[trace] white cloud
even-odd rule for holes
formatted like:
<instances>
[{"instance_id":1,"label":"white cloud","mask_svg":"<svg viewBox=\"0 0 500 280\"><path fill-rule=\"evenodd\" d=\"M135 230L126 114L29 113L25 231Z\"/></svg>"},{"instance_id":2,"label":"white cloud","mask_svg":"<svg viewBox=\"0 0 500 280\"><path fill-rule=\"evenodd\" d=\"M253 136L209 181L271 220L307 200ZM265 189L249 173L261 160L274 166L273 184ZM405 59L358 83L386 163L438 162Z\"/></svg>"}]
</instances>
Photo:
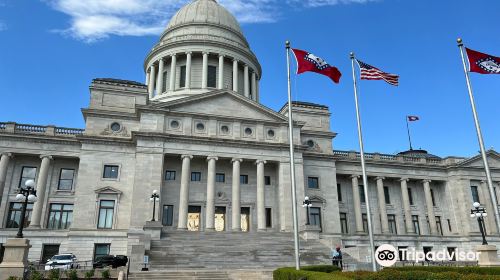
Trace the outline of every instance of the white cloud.
<instances>
[{"instance_id":1,"label":"white cloud","mask_svg":"<svg viewBox=\"0 0 500 280\"><path fill-rule=\"evenodd\" d=\"M91 42L109 37L110 35L131 36L158 35L163 31L172 15L190 0L67 0L40 0L47 3L53 8L70 16L70 25L67 29L57 31L87 42ZM285 5L314 7L344 3L363 3L371 0L253 0L219 0L218 2L229 10L236 16L240 23L250 23L273 22L279 18L281 9Z\"/></svg>"}]
</instances>

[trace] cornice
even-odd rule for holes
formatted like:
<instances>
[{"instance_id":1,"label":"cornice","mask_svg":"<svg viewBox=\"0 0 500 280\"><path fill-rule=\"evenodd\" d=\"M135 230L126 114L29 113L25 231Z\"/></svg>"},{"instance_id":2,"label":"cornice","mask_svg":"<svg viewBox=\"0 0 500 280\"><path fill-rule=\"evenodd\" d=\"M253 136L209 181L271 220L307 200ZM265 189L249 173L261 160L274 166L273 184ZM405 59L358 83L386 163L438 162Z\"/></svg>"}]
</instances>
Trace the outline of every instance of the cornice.
<instances>
[{"instance_id":1,"label":"cornice","mask_svg":"<svg viewBox=\"0 0 500 280\"><path fill-rule=\"evenodd\" d=\"M337 136L338 134L334 132L328 131L321 131L305 130L301 130L301 135L321 136L326 137L333 138Z\"/></svg>"},{"instance_id":2,"label":"cornice","mask_svg":"<svg viewBox=\"0 0 500 280\"><path fill-rule=\"evenodd\" d=\"M53 136L42 134L32 134L10 133L0 132L0 139L6 139L20 141L24 142L39 143L55 144L72 145L78 145L80 144L76 137Z\"/></svg>"},{"instance_id":3,"label":"cornice","mask_svg":"<svg viewBox=\"0 0 500 280\"><path fill-rule=\"evenodd\" d=\"M89 135L80 135L82 136L77 136L77 138L82 144L84 143L97 144L104 144L102 143L109 144L127 146L135 146L136 142L132 139L131 139L104 137Z\"/></svg>"},{"instance_id":4,"label":"cornice","mask_svg":"<svg viewBox=\"0 0 500 280\"><path fill-rule=\"evenodd\" d=\"M109 117L113 118L117 118L133 120L138 121L140 120L140 116L137 111L134 113L111 111L96 109L86 108L82 108L81 110L85 117L86 116Z\"/></svg>"}]
</instances>

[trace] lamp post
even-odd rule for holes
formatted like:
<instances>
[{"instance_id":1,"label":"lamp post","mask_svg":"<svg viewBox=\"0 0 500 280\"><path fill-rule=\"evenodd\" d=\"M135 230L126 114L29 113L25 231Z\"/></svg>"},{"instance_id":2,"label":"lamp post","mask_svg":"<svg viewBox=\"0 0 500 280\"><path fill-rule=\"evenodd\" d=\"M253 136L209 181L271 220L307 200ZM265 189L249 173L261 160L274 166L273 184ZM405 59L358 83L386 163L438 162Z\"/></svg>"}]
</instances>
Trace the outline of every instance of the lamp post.
<instances>
[{"instance_id":1,"label":"lamp post","mask_svg":"<svg viewBox=\"0 0 500 280\"><path fill-rule=\"evenodd\" d=\"M306 196L304 201L303 202L302 208L303 207L307 208L306 209L306 214L307 212L306 217L307 217L306 221L306 225L310 225L309 209L312 205L312 203L309 198L310 197Z\"/></svg>"},{"instance_id":2,"label":"lamp post","mask_svg":"<svg viewBox=\"0 0 500 280\"><path fill-rule=\"evenodd\" d=\"M481 207L480 203L478 202L474 202L473 205L474 209L471 209L471 218L473 218L477 217L477 219L482 237L482 245L488 245L485 236L484 219L487 215L485 208L486 207Z\"/></svg>"},{"instance_id":3,"label":"lamp post","mask_svg":"<svg viewBox=\"0 0 500 280\"><path fill-rule=\"evenodd\" d=\"M24 227L27 204L31 202L33 203L37 201L35 186L35 184L34 180L27 180L25 183L25 187L20 187L16 196L16 200L21 202L22 204L20 222L17 235L16 234L16 238L23 238L23 231Z\"/></svg>"},{"instance_id":4,"label":"lamp post","mask_svg":"<svg viewBox=\"0 0 500 280\"><path fill-rule=\"evenodd\" d=\"M158 202L160 197L157 190L154 190L152 195L151 196L150 201L154 202L153 203L153 213L152 220L150 221L154 222L155 220L155 216L156 208L155 210L156 202Z\"/></svg>"}]
</instances>

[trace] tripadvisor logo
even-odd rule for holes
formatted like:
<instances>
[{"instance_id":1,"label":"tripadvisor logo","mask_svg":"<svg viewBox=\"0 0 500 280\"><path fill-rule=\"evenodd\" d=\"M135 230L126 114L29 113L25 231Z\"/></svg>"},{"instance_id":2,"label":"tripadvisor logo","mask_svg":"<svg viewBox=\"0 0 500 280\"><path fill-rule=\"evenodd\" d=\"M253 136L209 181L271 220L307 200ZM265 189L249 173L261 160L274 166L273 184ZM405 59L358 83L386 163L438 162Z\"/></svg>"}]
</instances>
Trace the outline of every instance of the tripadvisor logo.
<instances>
[{"instance_id":1,"label":"tripadvisor logo","mask_svg":"<svg viewBox=\"0 0 500 280\"><path fill-rule=\"evenodd\" d=\"M375 252L375 258L378 264L384 267L388 267L392 266L396 263L397 259L397 251L395 247L391 245L387 244L386 244L379 246L377 250Z\"/></svg>"}]
</instances>

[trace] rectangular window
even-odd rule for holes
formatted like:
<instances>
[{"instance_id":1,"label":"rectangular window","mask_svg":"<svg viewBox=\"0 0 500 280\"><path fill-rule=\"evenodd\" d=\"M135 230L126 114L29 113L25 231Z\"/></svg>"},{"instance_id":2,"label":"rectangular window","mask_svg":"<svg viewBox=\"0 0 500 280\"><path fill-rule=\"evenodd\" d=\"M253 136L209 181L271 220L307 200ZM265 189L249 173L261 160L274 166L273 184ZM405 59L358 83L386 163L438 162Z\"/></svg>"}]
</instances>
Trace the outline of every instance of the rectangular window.
<instances>
[{"instance_id":1,"label":"rectangular window","mask_svg":"<svg viewBox=\"0 0 500 280\"><path fill-rule=\"evenodd\" d=\"M385 186L382 188L384 188L384 192L385 202L387 204L391 204L390 196L389 187Z\"/></svg>"},{"instance_id":2,"label":"rectangular window","mask_svg":"<svg viewBox=\"0 0 500 280\"><path fill-rule=\"evenodd\" d=\"M471 191L473 202L477 202L481 203L480 202L478 191L478 187L476 186L471 186Z\"/></svg>"},{"instance_id":3,"label":"rectangular window","mask_svg":"<svg viewBox=\"0 0 500 280\"><path fill-rule=\"evenodd\" d=\"M439 216L437 216L435 217L437 230L439 235L443 235L443 233L441 221L441 217Z\"/></svg>"},{"instance_id":4,"label":"rectangular window","mask_svg":"<svg viewBox=\"0 0 500 280\"><path fill-rule=\"evenodd\" d=\"M216 173L216 182L223 183L225 183L225 174L223 173Z\"/></svg>"},{"instance_id":5,"label":"rectangular window","mask_svg":"<svg viewBox=\"0 0 500 280\"><path fill-rule=\"evenodd\" d=\"M207 87L212 88L218 87L216 85L217 70L217 67L215 66L210 66L209 64L208 68L207 83Z\"/></svg>"},{"instance_id":6,"label":"rectangular window","mask_svg":"<svg viewBox=\"0 0 500 280\"><path fill-rule=\"evenodd\" d=\"M310 224L313 225L317 225L321 230L321 208L319 207L310 207L310 212L309 210L310 216Z\"/></svg>"},{"instance_id":7,"label":"rectangular window","mask_svg":"<svg viewBox=\"0 0 500 280\"><path fill-rule=\"evenodd\" d=\"M186 86L186 66L181 66L180 69L180 74L179 87L181 88L185 88Z\"/></svg>"},{"instance_id":8,"label":"rectangular window","mask_svg":"<svg viewBox=\"0 0 500 280\"><path fill-rule=\"evenodd\" d=\"M3 262L4 252L5 248L1 242L0 244L0 263Z\"/></svg>"},{"instance_id":9,"label":"rectangular window","mask_svg":"<svg viewBox=\"0 0 500 280\"><path fill-rule=\"evenodd\" d=\"M74 175L75 171L74 169L66 169L62 168L60 171L59 181L58 186L58 190L72 190L73 184Z\"/></svg>"},{"instance_id":10,"label":"rectangular window","mask_svg":"<svg viewBox=\"0 0 500 280\"><path fill-rule=\"evenodd\" d=\"M363 230L364 232L368 232L368 225L367 214L362 214Z\"/></svg>"},{"instance_id":11,"label":"rectangular window","mask_svg":"<svg viewBox=\"0 0 500 280\"><path fill-rule=\"evenodd\" d=\"M240 184L248 184L248 175L240 175Z\"/></svg>"},{"instance_id":12,"label":"rectangular window","mask_svg":"<svg viewBox=\"0 0 500 280\"><path fill-rule=\"evenodd\" d=\"M95 244L94 253L94 260L95 260L100 257L105 256L110 254L110 244Z\"/></svg>"},{"instance_id":13,"label":"rectangular window","mask_svg":"<svg viewBox=\"0 0 500 280\"><path fill-rule=\"evenodd\" d=\"M67 229L71 226L73 218L73 204L51 204L50 207L49 215L48 219L47 228L52 229Z\"/></svg>"},{"instance_id":14,"label":"rectangular window","mask_svg":"<svg viewBox=\"0 0 500 280\"><path fill-rule=\"evenodd\" d=\"M338 201L342 201L342 194L341 185L339 184L337 184L337 191Z\"/></svg>"},{"instance_id":15,"label":"rectangular window","mask_svg":"<svg viewBox=\"0 0 500 280\"><path fill-rule=\"evenodd\" d=\"M359 185L358 187L359 191L360 201L362 203L366 203L366 199L364 190L364 186L363 185Z\"/></svg>"},{"instance_id":16,"label":"rectangular window","mask_svg":"<svg viewBox=\"0 0 500 280\"><path fill-rule=\"evenodd\" d=\"M421 235L419 222L418 215L412 215L412 221L415 233L418 235L420 235L420 233Z\"/></svg>"},{"instance_id":17,"label":"rectangular window","mask_svg":"<svg viewBox=\"0 0 500 280\"><path fill-rule=\"evenodd\" d=\"M397 234L397 231L396 218L394 214L388 214L387 216L388 220L389 230L391 234Z\"/></svg>"},{"instance_id":18,"label":"rectangular window","mask_svg":"<svg viewBox=\"0 0 500 280\"><path fill-rule=\"evenodd\" d=\"M272 209L270 208L266 208L266 213L265 211L266 217L266 228L272 228Z\"/></svg>"},{"instance_id":19,"label":"rectangular window","mask_svg":"<svg viewBox=\"0 0 500 280\"><path fill-rule=\"evenodd\" d=\"M408 196L410 204L410 205L414 205L413 196L411 188L407 188L408 192Z\"/></svg>"},{"instance_id":20,"label":"rectangular window","mask_svg":"<svg viewBox=\"0 0 500 280\"><path fill-rule=\"evenodd\" d=\"M167 91L168 90L167 85L167 80L168 76L167 71L165 71L161 74L163 75L162 85L163 85L162 87L164 91Z\"/></svg>"},{"instance_id":21,"label":"rectangular window","mask_svg":"<svg viewBox=\"0 0 500 280\"><path fill-rule=\"evenodd\" d=\"M7 220L6 228L18 228L20 224L21 220L21 217L22 203L12 202L9 207L8 219ZM28 227L30 223L33 206L33 203L28 203L27 206L26 210L25 215L24 227Z\"/></svg>"},{"instance_id":22,"label":"rectangular window","mask_svg":"<svg viewBox=\"0 0 500 280\"><path fill-rule=\"evenodd\" d=\"M340 217L341 229L342 234L347 234L348 232L348 227L347 214L345 213L340 213Z\"/></svg>"},{"instance_id":23,"label":"rectangular window","mask_svg":"<svg viewBox=\"0 0 500 280\"><path fill-rule=\"evenodd\" d=\"M118 177L119 166L115 165L105 165L104 168L103 174L103 178L113 179L117 179Z\"/></svg>"},{"instance_id":24,"label":"rectangular window","mask_svg":"<svg viewBox=\"0 0 500 280\"><path fill-rule=\"evenodd\" d=\"M113 220L114 212L115 201L111 200L101 200L99 206L98 228L101 229L111 229L113 224Z\"/></svg>"},{"instance_id":25,"label":"rectangular window","mask_svg":"<svg viewBox=\"0 0 500 280\"><path fill-rule=\"evenodd\" d=\"M452 232L451 221L450 219L447 219L447 221L449 232Z\"/></svg>"},{"instance_id":26,"label":"rectangular window","mask_svg":"<svg viewBox=\"0 0 500 280\"><path fill-rule=\"evenodd\" d=\"M25 182L28 180L35 180L36 176L36 167L23 166L22 169L21 176L19 184L19 187L25 187Z\"/></svg>"},{"instance_id":27,"label":"rectangular window","mask_svg":"<svg viewBox=\"0 0 500 280\"><path fill-rule=\"evenodd\" d=\"M42 251L41 262L39 263L45 263L54 256L58 254L59 254L59 250L60 246L59 244L43 244L42 247Z\"/></svg>"},{"instance_id":28,"label":"rectangular window","mask_svg":"<svg viewBox=\"0 0 500 280\"><path fill-rule=\"evenodd\" d=\"M308 177L308 188L317 189L319 188L319 178L317 177Z\"/></svg>"},{"instance_id":29,"label":"rectangular window","mask_svg":"<svg viewBox=\"0 0 500 280\"><path fill-rule=\"evenodd\" d=\"M271 185L271 176L266 176L264 177L265 181L265 185Z\"/></svg>"},{"instance_id":30,"label":"rectangular window","mask_svg":"<svg viewBox=\"0 0 500 280\"><path fill-rule=\"evenodd\" d=\"M173 205L164 205L163 207L162 224L165 226L172 226L173 224Z\"/></svg>"},{"instance_id":31,"label":"rectangular window","mask_svg":"<svg viewBox=\"0 0 500 280\"><path fill-rule=\"evenodd\" d=\"M165 180L168 181L175 181L176 177L176 171L171 170L167 170L165 174Z\"/></svg>"},{"instance_id":32,"label":"rectangular window","mask_svg":"<svg viewBox=\"0 0 500 280\"><path fill-rule=\"evenodd\" d=\"M432 204L434 206L436 206L434 193L433 189L430 189Z\"/></svg>"},{"instance_id":33,"label":"rectangular window","mask_svg":"<svg viewBox=\"0 0 500 280\"><path fill-rule=\"evenodd\" d=\"M196 182L194 181L198 182L201 181L201 172L192 172L191 175L191 181Z\"/></svg>"}]
</instances>

